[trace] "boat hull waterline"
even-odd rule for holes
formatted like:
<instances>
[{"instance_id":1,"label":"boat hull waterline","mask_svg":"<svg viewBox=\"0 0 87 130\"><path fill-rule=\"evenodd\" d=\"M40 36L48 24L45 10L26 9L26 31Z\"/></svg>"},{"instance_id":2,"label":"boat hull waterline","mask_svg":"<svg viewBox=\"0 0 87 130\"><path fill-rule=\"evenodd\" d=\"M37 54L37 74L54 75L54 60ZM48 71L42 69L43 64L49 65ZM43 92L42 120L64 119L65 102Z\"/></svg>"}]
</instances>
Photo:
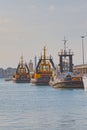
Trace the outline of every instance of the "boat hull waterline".
<instances>
[{"instance_id":1,"label":"boat hull waterline","mask_svg":"<svg viewBox=\"0 0 87 130\"><path fill-rule=\"evenodd\" d=\"M57 88L83 88L83 82L81 81L72 81L68 82L67 81L63 82L52 83L52 82L49 83L52 87Z\"/></svg>"}]
</instances>

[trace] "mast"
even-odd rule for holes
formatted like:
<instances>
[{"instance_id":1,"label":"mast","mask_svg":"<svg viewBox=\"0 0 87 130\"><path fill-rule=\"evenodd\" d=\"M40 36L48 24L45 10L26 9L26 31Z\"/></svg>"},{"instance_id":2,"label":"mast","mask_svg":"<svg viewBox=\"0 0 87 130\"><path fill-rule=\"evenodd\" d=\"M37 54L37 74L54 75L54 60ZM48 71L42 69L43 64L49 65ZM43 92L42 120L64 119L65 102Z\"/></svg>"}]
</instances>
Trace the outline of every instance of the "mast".
<instances>
[{"instance_id":1,"label":"mast","mask_svg":"<svg viewBox=\"0 0 87 130\"><path fill-rule=\"evenodd\" d=\"M21 56L21 60L20 63L23 68L23 56Z\"/></svg>"},{"instance_id":2,"label":"mast","mask_svg":"<svg viewBox=\"0 0 87 130\"><path fill-rule=\"evenodd\" d=\"M72 58L73 54L70 49L67 51L66 46L66 44L67 40L65 38L65 36L63 42L64 40L64 50L62 50L62 51L58 53L60 58L59 57L60 62L59 67L60 65L60 70L61 74L63 72L73 72L73 67Z\"/></svg>"},{"instance_id":3,"label":"mast","mask_svg":"<svg viewBox=\"0 0 87 130\"><path fill-rule=\"evenodd\" d=\"M67 51L66 50L66 44L67 40L65 38L65 36L63 42L64 40L64 52L65 56Z\"/></svg>"},{"instance_id":4,"label":"mast","mask_svg":"<svg viewBox=\"0 0 87 130\"><path fill-rule=\"evenodd\" d=\"M46 47L44 47L44 64L46 64Z\"/></svg>"}]
</instances>

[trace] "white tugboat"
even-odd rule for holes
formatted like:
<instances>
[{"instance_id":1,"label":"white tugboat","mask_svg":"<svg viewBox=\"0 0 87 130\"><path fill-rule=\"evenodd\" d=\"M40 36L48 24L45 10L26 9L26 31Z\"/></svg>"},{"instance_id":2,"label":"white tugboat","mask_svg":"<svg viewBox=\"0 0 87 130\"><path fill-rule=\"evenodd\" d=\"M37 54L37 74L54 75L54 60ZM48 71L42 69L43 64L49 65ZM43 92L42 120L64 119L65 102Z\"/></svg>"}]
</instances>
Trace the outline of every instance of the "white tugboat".
<instances>
[{"instance_id":1,"label":"white tugboat","mask_svg":"<svg viewBox=\"0 0 87 130\"><path fill-rule=\"evenodd\" d=\"M66 41L64 38L64 50L62 50L62 51L58 53L60 61L59 68L60 66L60 74L58 77L57 75L55 79L55 76L54 79L50 80L49 84L53 87L56 88L83 88L83 83L82 78L79 74L79 76L74 74L73 71L73 67L72 58L73 54L69 48L69 51L66 50Z\"/></svg>"}]
</instances>

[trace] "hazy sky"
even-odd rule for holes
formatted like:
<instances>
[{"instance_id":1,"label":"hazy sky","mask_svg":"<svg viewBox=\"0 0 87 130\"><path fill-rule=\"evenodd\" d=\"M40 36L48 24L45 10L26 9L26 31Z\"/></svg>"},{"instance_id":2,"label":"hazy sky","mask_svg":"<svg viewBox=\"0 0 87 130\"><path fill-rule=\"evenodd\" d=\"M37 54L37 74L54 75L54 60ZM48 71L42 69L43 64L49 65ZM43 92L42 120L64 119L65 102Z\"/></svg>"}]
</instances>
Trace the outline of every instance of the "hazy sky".
<instances>
[{"instance_id":1,"label":"hazy sky","mask_svg":"<svg viewBox=\"0 0 87 130\"><path fill-rule=\"evenodd\" d=\"M81 35L86 35L87 37L87 0L0 0L0 67L16 67L18 64L21 55L23 54L25 60L27 63L31 59L33 60L35 55L40 56L44 46L48 47L47 48L47 55L52 55L54 59L55 64L59 64L58 55L58 51L63 48L63 43L64 35L68 41L67 42L67 48L71 48L74 53L74 64L81 64L82 62L82 48L81 50L82 42ZM85 56L85 63L87 63L87 56L86 52L87 48L87 38L86 36L84 40Z\"/></svg>"}]
</instances>

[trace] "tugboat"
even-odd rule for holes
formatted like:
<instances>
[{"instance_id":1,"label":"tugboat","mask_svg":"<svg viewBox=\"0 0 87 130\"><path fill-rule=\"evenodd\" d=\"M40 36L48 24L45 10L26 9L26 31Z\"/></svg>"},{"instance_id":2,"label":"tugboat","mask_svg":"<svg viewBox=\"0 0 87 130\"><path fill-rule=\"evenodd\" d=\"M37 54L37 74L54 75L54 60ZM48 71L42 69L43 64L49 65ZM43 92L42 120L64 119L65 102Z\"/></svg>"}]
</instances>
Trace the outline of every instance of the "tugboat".
<instances>
[{"instance_id":1,"label":"tugboat","mask_svg":"<svg viewBox=\"0 0 87 130\"><path fill-rule=\"evenodd\" d=\"M28 67L26 63L23 62L23 56L21 56L21 60L19 64L18 65L16 72L17 73L13 75L13 81L17 83L30 83L30 72Z\"/></svg>"},{"instance_id":2,"label":"tugboat","mask_svg":"<svg viewBox=\"0 0 87 130\"><path fill-rule=\"evenodd\" d=\"M41 56L36 67L35 72L33 75L32 83L38 85L49 85L49 82L52 77L53 73L53 68L54 70L55 66L53 62L53 60L51 56L48 58L46 56L46 47L44 47L44 55L42 56L41 54Z\"/></svg>"},{"instance_id":3,"label":"tugboat","mask_svg":"<svg viewBox=\"0 0 87 130\"><path fill-rule=\"evenodd\" d=\"M82 77L81 75L74 74L73 69L73 65L72 61L73 51L72 53L70 48L68 52L66 49L66 41L64 37L64 50L62 50L62 51L58 53L60 61L59 68L60 66L60 75L53 78L55 79L51 80L50 81L49 83L52 87L57 88L83 88L83 84Z\"/></svg>"}]
</instances>

